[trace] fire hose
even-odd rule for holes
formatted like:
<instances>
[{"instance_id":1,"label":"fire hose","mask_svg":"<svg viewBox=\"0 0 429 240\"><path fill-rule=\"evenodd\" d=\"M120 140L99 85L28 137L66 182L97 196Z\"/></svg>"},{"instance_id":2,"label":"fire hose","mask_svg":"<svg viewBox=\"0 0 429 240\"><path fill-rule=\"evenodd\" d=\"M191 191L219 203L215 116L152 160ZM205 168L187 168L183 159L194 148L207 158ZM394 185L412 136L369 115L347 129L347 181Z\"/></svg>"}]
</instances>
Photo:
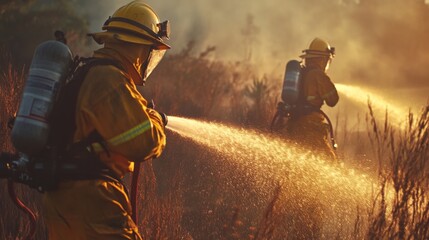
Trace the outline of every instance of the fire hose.
<instances>
[{"instance_id":1,"label":"fire hose","mask_svg":"<svg viewBox=\"0 0 429 240\"><path fill-rule=\"evenodd\" d=\"M29 208L20 200L16 194L14 184L15 182L14 177L14 173L12 167L12 159L18 156L13 154L7 153L1 153L0 160L0 178L7 178L7 185L8 193L13 203L22 211L28 216L30 222L29 225L29 230L27 234L23 239L26 240L30 240L34 239L35 234L36 230L36 222L37 218L33 211Z\"/></svg>"},{"instance_id":2,"label":"fire hose","mask_svg":"<svg viewBox=\"0 0 429 240\"><path fill-rule=\"evenodd\" d=\"M135 162L133 176L132 174L131 189L130 197L132 209L132 219L137 226L138 224L138 215L137 206L138 186L138 182L141 164L140 162Z\"/></svg>"},{"instance_id":3,"label":"fire hose","mask_svg":"<svg viewBox=\"0 0 429 240\"><path fill-rule=\"evenodd\" d=\"M10 179L8 179L8 192L12 200L17 207L27 215L30 221L29 226L29 231L26 237L24 237L24 240L30 240L34 239L34 237L36 230L36 216L33 211L26 206L16 195L14 187L14 181Z\"/></svg>"},{"instance_id":4,"label":"fire hose","mask_svg":"<svg viewBox=\"0 0 429 240\"><path fill-rule=\"evenodd\" d=\"M135 162L133 176L132 174L131 187L130 198L132 210L132 219L137 226L138 224L138 211L137 207L138 191L138 183L141 165L141 162ZM164 127L168 124L168 118L166 114L159 112L158 113L160 114ZM153 100L151 100L148 105L148 108L155 109L155 105Z\"/></svg>"},{"instance_id":5,"label":"fire hose","mask_svg":"<svg viewBox=\"0 0 429 240\"><path fill-rule=\"evenodd\" d=\"M327 115L321 110L318 111L324 116L324 117L328 123L329 130L331 139L331 143L334 150L336 150L338 146L336 142L334 137L334 133L332 123Z\"/></svg>"}]
</instances>

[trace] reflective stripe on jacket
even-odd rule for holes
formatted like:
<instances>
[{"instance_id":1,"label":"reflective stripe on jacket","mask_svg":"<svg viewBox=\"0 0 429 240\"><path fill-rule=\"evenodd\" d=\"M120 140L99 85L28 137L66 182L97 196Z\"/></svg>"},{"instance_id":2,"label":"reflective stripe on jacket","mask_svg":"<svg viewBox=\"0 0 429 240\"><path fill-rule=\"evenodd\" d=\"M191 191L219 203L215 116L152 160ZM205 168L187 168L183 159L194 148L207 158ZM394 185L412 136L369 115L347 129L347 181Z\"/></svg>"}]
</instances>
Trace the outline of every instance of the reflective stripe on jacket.
<instances>
[{"instance_id":1,"label":"reflective stripe on jacket","mask_svg":"<svg viewBox=\"0 0 429 240\"><path fill-rule=\"evenodd\" d=\"M79 93L76 109L76 131L73 140L78 141L83 139L95 130L106 140L108 151L120 155L123 157L107 159L103 158L106 164L121 177L127 172L133 171L133 165L132 161L140 161L159 156L166 144L164 129L161 117L155 110L147 108L147 102L138 91L135 85L128 75L117 68L109 65L110 66L96 66L89 70L86 76ZM121 58L115 58L116 61ZM104 49L98 50L102 52Z\"/></svg>"}]
</instances>

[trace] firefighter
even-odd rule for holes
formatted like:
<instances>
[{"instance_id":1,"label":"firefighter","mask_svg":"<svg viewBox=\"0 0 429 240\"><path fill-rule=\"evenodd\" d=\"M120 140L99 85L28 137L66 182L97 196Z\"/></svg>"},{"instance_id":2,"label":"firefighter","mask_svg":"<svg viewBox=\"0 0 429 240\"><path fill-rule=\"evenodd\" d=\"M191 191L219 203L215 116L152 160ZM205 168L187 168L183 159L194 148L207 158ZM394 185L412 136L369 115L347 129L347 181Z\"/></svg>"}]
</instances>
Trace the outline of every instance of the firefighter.
<instances>
[{"instance_id":1,"label":"firefighter","mask_svg":"<svg viewBox=\"0 0 429 240\"><path fill-rule=\"evenodd\" d=\"M150 74L162 58L166 50L171 48L165 42L164 37L168 37L168 22L161 22L152 8L141 1L134 1L121 7L105 22L101 32L88 34L99 44L105 45L94 52L93 57L99 59L107 59L117 64L99 65L90 68L80 88L76 104L74 141L79 142L95 134L103 140L90 146L97 154L98 160L104 166L106 174L101 177L88 178L84 177L61 181L56 190L46 192L43 200L49 239L141 239L138 229L131 216L131 209L129 197L124 186L120 181L125 174L133 172L134 163L160 156L166 144L166 137L164 131L166 120L165 116L148 107L148 103L137 90L136 85L143 85ZM87 166L93 164L88 161Z\"/></svg>"},{"instance_id":2,"label":"firefighter","mask_svg":"<svg viewBox=\"0 0 429 240\"><path fill-rule=\"evenodd\" d=\"M335 49L325 41L319 38L315 38L311 43L308 49L302 51L305 53L299 57L303 59L303 65L301 71L300 81L301 81L298 103L295 110L291 111L290 118L287 122L286 128L287 134L293 140L316 153L322 155L326 158L337 161L337 157L334 150L334 145L330 122L326 115L320 109L325 102L329 107L333 107L339 102L339 97L334 84L326 73L335 54Z\"/></svg>"}]
</instances>

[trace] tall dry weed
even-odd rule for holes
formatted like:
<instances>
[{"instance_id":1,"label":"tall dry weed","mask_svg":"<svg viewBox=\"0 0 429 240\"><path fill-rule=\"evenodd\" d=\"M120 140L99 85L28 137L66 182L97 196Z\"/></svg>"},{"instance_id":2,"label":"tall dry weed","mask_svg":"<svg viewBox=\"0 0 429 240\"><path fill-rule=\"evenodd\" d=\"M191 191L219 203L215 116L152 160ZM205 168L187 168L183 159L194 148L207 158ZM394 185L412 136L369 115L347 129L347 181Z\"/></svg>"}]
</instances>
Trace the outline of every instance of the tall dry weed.
<instances>
[{"instance_id":1,"label":"tall dry weed","mask_svg":"<svg viewBox=\"0 0 429 240\"><path fill-rule=\"evenodd\" d=\"M371 104L369 107L369 114L368 119L371 125L372 129L370 133L371 141L373 141L379 162L379 177L380 187L374 200L372 208L369 213L369 227L367 234L367 239L429 239L429 163L427 163L429 146L429 106L422 110L421 114L417 116L413 113L409 113L407 121L403 130L397 130L390 124L387 113L384 122L377 121L372 110Z\"/></svg>"},{"instance_id":2,"label":"tall dry weed","mask_svg":"<svg viewBox=\"0 0 429 240\"><path fill-rule=\"evenodd\" d=\"M139 210L139 228L141 236L145 239L152 239L156 240L169 239L187 239L188 234L186 230L182 228L183 202L183 191L182 187L183 181L183 173L179 170L175 171L174 175L169 180L170 190L163 194L158 193L156 177L151 160L143 164L142 180L139 183L139 197L140 201L138 202Z\"/></svg>"}]
</instances>

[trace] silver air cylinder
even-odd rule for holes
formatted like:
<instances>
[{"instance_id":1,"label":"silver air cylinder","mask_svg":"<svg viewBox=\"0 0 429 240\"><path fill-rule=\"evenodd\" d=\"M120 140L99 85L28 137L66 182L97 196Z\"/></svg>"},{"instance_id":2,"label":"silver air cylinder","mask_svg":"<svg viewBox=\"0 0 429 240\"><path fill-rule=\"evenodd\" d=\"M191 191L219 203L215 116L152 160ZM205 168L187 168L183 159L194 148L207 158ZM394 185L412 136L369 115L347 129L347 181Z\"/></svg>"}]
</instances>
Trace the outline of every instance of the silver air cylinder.
<instances>
[{"instance_id":1,"label":"silver air cylinder","mask_svg":"<svg viewBox=\"0 0 429 240\"><path fill-rule=\"evenodd\" d=\"M30 155L39 153L45 146L48 140L49 130L48 119L61 86L64 84L73 62L72 54L69 48L63 43L56 41L46 41L38 46L35 51L30 67L28 76L24 86L24 90L11 134L13 144L18 151Z\"/></svg>"},{"instance_id":2,"label":"silver air cylinder","mask_svg":"<svg viewBox=\"0 0 429 240\"><path fill-rule=\"evenodd\" d=\"M299 95L300 88L299 84L301 67L299 62L296 60L292 60L287 63L284 78L282 93L281 97L285 104L294 105L297 103Z\"/></svg>"}]
</instances>

